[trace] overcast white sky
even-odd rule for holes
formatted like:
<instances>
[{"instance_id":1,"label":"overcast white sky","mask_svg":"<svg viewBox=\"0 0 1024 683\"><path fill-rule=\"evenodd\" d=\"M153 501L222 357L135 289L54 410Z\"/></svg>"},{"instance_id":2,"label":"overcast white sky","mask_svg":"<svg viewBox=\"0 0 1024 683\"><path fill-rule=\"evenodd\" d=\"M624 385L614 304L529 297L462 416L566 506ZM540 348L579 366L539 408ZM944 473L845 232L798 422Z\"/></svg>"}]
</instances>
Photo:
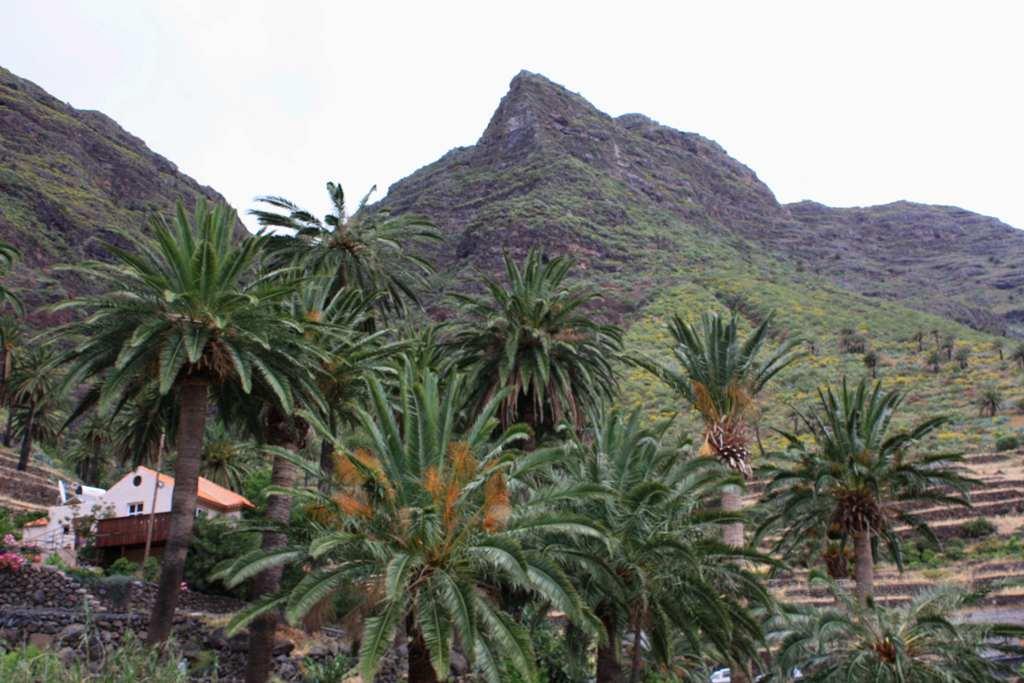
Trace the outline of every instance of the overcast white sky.
<instances>
[{"instance_id":1,"label":"overcast white sky","mask_svg":"<svg viewBox=\"0 0 1024 683\"><path fill-rule=\"evenodd\" d=\"M514 2L377 2L68 0L61 2L0 0L0 64L80 108L102 110L200 182L213 186L244 212L257 194L283 194L319 212L325 209L323 182L338 178L354 198L376 183L384 193L388 185L457 146L475 143L513 76L522 68L539 72L577 92L611 115L639 111L668 125L709 136L758 173L783 202L808 198L838 206L877 204L900 199L959 205L1024 228L1024 39L1024 4L1013 2L736 2Z\"/></svg>"}]
</instances>

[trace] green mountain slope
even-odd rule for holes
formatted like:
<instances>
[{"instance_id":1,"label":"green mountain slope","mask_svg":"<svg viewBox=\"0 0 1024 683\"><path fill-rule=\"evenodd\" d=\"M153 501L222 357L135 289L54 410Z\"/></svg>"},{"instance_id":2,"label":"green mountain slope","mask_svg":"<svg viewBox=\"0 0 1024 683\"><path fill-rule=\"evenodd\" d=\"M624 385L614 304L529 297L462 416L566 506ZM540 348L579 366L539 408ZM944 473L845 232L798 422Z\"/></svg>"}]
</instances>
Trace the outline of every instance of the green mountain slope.
<instances>
[{"instance_id":1,"label":"green mountain slope","mask_svg":"<svg viewBox=\"0 0 1024 683\"><path fill-rule=\"evenodd\" d=\"M153 152L101 112L77 110L46 93L36 85L0 68L0 238L19 247L24 257L13 275L13 284L21 288L30 304L59 300L85 290L89 286L71 274L51 272L51 265L104 256L98 239L117 241L117 232L143 230L149 213L169 210L180 197L191 206L198 196L223 203L222 196L179 172L173 163Z\"/></svg>"}]
</instances>

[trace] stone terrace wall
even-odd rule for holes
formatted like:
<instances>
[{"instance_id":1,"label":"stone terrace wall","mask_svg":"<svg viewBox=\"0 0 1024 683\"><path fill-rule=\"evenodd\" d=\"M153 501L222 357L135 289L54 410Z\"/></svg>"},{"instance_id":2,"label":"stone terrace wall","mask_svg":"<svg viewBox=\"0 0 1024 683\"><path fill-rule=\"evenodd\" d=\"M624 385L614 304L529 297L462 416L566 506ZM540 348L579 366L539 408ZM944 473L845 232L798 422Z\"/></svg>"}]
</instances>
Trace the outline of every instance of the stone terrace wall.
<instances>
[{"instance_id":1,"label":"stone terrace wall","mask_svg":"<svg viewBox=\"0 0 1024 683\"><path fill-rule=\"evenodd\" d=\"M26 607L80 609L87 600L92 608L97 609L100 605L78 581L53 567L26 565L16 572L0 570L0 607Z\"/></svg>"}]
</instances>

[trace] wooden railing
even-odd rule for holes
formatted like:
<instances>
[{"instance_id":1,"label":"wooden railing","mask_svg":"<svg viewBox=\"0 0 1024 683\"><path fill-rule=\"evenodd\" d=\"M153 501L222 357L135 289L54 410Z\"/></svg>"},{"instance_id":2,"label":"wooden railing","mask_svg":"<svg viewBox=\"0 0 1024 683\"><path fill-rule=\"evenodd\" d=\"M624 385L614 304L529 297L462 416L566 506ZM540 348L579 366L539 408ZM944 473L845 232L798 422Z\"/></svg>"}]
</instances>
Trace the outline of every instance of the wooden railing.
<instances>
[{"instance_id":1,"label":"wooden railing","mask_svg":"<svg viewBox=\"0 0 1024 683\"><path fill-rule=\"evenodd\" d=\"M146 543L150 514L104 519L98 521L96 539L96 547L142 545ZM156 543L166 541L168 534L170 522L170 512L153 514L153 530L152 541Z\"/></svg>"}]
</instances>

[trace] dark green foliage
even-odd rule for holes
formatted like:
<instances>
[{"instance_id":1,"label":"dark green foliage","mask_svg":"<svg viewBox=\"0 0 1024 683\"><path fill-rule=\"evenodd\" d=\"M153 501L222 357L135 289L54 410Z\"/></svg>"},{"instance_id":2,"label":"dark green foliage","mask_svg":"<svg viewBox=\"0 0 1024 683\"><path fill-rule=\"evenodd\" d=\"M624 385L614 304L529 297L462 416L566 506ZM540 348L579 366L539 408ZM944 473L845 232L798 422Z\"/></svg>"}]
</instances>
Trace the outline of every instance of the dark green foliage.
<instances>
[{"instance_id":1,"label":"dark green foliage","mask_svg":"<svg viewBox=\"0 0 1024 683\"><path fill-rule=\"evenodd\" d=\"M119 557L112 564L106 568L106 576L134 576L138 574L139 568L139 564L124 557Z\"/></svg>"},{"instance_id":2,"label":"dark green foliage","mask_svg":"<svg viewBox=\"0 0 1024 683\"><path fill-rule=\"evenodd\" d=\"M239 531L237 523L221 518L207 518L199 517L196 521L185 567L185 580L190 589L205 593L224 595L240 598L246 597L244 587L228 588L221 582L211 579L211 575L217 565L245 554L259 547L259 534Z\"/></svg>"},{"instance_id":3,"label":"dark green foliage","mask_svg":"<svg viewBox=\"0 0 1024 683\"><path fill-rule=\"evenodd\" d=\"M302 663L303 674L302 683L337 683L345 679L345 675L349 673L355 664L354 658L344 654L332 656L321 663L307 657Z\"/></svg>"},{"instance_id":4,"label":"dark green foliage","mask_svg":"<svg viewBox=\"0 0 1024 683\"><path fill-rule=\"evenodd\" d=\"M962 525L962 533L966 538L975 539L985 538L997 532L997 528L991 521L984 517L980 517L971 520Z\"/></svg>"},{"instance_id":5,"label":"dark green foliage","mask_svg":"<svg viewBox=\"0 0 1024 683\"><path fill-rule=\"evenodd\" d=\"M995 443L995 448L997 452L1000 452L1019 449L1020 445L1020 438L1016 435L1006 435L998 437Z\"/></svg>"},{"instance_id":6,"label":"dark green foliage","mask_svg":"<svg viewBox=\"0 0 1024 683\"><path fill-rule=\"evenodd\" d=\"M123 612L128 609L132 594L133 586L135 582L134 573L138 569L138 565L132 562L128 562L106 577L98 579L95 583L97 589L115 611ZM118 562L124 558L120 558Z\"/></svg>"},{"instance_id":7,"label":"dark green foliage","mask_svg":"<svg viewBox=\"0 0 1024 683\"><path fill-rule=\"evenodd\" d=\"M474 414L479 412L493 397L507 388L498 415L505 428L517 422L527 422L538 437L552 434L564 419L578 432L588 412L598 410L615 396L618 381L613 365L622 351L621 332L616 326L600 324L583 308L599 296L590 288L566 281L574 260L564 257L547 259L540 250L531 250L521 267L505 254L506 284L490 278L485 281L489 297L457 296L463 317L445 346L452 352L454 366L469 373Z\"/></svg>"},{"instance_id":8,"label":"dark green foliage","mask_svg":"<svg viewBox=\"0 0 1024 683\"><path fill-rule=\"evenodd\" d=\"M142 568L142 575L144 580L150 582L155 582L159 577L161 568L159 559L154 556L150 556L146 560Z\"/></svg>"}]
</instances>

